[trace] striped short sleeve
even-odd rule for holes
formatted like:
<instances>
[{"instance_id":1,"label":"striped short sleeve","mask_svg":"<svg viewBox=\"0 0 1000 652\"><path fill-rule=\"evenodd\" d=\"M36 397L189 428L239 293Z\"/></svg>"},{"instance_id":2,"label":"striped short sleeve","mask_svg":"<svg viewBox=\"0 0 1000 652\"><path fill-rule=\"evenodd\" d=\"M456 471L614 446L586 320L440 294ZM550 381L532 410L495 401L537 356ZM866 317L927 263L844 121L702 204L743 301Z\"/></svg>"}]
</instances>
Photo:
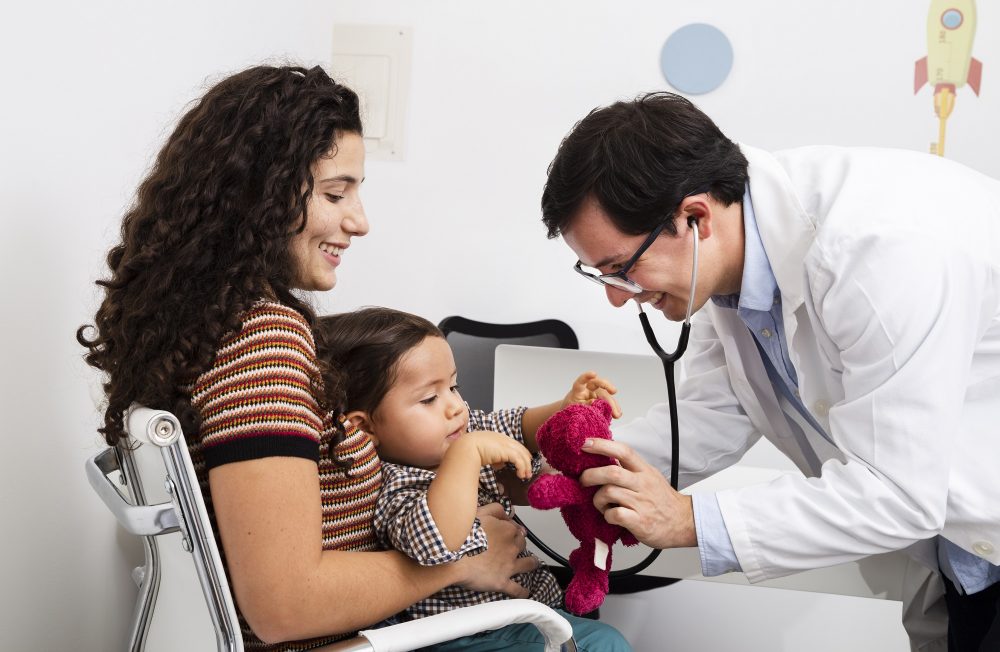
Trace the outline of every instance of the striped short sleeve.
<instances>
[{"instance_id":1,"label":"striped short sleeve","mask_svg":"<svg viewBox=\"0 0 1000 652\"><path fill-rule=\"evenodd\" d=\"M192 391L192 404L201 415L201 446L207 469L227 463L270 456L301 457L318 461L321 434L327 425L315 397L313 388L318 379L315 346L309 326L298 312L276 303L262 302L247 312L240 331L227 337L223 342L212 366L197 379Z\"/></svg>"}]
</instances>

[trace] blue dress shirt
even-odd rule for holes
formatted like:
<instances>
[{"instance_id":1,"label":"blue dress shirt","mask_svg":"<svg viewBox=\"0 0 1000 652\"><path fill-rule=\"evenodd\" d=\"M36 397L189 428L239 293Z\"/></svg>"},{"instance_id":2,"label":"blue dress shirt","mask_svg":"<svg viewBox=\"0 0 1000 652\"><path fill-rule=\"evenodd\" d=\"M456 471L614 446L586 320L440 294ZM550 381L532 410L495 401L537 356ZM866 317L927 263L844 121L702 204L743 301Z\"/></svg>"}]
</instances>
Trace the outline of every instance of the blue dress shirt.
<instances>
[{"instance_id":1,"label":"blue dress shirt","mask_svg":"<svg viewBox=\"0 0 1000 652\"><path fill-rule=\"evenodd\" d=\"M798 397L796 372L790 361L782 319L780 292L761 240L748 186L743 199L745 255L741 289L738 295L712 296L713 303L725 308L734 309L753 335L771 383L800 413L809 425L828 440L829 436L815 420ZM742 569L736 556L715 494L696 494L692 496L699 552L703 575L712 576ZM1000 567L961 548L943 537L938 537L938 562L943 573L961 590L969 594L978 592L1000 581ZM800 427L790 419L789 425L813 471L819 474L821 465Z\"/></svg>"}]
</instances>

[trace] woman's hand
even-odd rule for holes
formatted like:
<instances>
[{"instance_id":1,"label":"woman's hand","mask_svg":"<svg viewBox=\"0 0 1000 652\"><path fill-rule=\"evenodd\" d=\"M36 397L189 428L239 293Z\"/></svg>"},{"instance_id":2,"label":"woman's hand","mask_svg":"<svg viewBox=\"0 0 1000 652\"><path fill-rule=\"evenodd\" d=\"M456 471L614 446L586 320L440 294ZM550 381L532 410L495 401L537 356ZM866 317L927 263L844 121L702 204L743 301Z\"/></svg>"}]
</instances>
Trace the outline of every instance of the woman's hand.
<instances>
[{"instance_id":1,"label":"woman's hand","mask_svg":"<svg viewBox=\"0 0 1000 652\"><path fill-rule=\"evenodd\" d=\"M504 593L513 598L528 598L529 590L512 579L514 575L533 571L539 567L539 560L533 556L517 557L525 548L526 543L524 529L510 519L499 504L493 503L478 509L477 516L487 536L488 549L481 554L461 559L456 565L464 565L464 579L457 583L465 588L476 591L492 591Z\"/></svg>"},{"instance_id":2,"label":"woman's hand","mask_svg":"<svg viewBox=\"0 0 1000 652\"><path fill-rule=\"evenodd\" d=\"M569 392L564 398L561 405L562 408L575 404L589 404L598 399L604 399L611 405L613 418L619 418L622 414L620 407L612 395L618 392L616 387L608 380L598 376L597 372L589 371L580 375L574 382Z\"/></svg>"}]
</instances>

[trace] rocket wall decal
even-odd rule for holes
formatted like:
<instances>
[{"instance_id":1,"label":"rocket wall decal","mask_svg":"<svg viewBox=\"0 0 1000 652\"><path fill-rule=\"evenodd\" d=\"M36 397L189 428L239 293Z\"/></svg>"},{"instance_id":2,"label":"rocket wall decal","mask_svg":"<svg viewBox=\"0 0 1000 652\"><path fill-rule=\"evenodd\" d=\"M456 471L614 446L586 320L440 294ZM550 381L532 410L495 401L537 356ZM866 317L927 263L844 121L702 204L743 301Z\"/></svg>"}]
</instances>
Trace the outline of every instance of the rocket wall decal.
<instances>
[{"instance_id":1,"label":"rocket wall decal","mask_svg":"<svg viewBox=\"0 0 1000 652\"><path fill-rule=\"evenodd\" d=\"M945 146L945 124L954 107L957 89L968 83L978 97L982 73L982 63L971 55L976 27L976 13L975 0L931 0L927 26L927 55L916 62L914 81L914 94L929 81L934 87L933 95L935 112L939 120L938 142L931 144L931 152L943 157Z\"/></svg>"}]
</instances>

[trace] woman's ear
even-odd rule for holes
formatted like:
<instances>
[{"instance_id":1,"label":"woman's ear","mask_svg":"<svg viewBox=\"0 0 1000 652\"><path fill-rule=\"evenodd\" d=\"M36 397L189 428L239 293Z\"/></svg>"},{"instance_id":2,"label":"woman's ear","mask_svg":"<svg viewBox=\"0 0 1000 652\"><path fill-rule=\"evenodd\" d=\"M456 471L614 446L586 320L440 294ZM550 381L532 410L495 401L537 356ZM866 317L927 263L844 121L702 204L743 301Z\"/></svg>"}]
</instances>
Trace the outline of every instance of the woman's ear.
<instances>
[{"instance_id":1,"label":"woman's ear","mask_svg":"<svg viewBox=\"0 0 1000 652\"><path fill-rule=\"evenodd\" d=\"M345 416L347 420L351 422L354 426L368 434L376 447L380 444L373 428L373 423L368 413L358 410L347 413Z\"/></svg>"}]
</instances>

